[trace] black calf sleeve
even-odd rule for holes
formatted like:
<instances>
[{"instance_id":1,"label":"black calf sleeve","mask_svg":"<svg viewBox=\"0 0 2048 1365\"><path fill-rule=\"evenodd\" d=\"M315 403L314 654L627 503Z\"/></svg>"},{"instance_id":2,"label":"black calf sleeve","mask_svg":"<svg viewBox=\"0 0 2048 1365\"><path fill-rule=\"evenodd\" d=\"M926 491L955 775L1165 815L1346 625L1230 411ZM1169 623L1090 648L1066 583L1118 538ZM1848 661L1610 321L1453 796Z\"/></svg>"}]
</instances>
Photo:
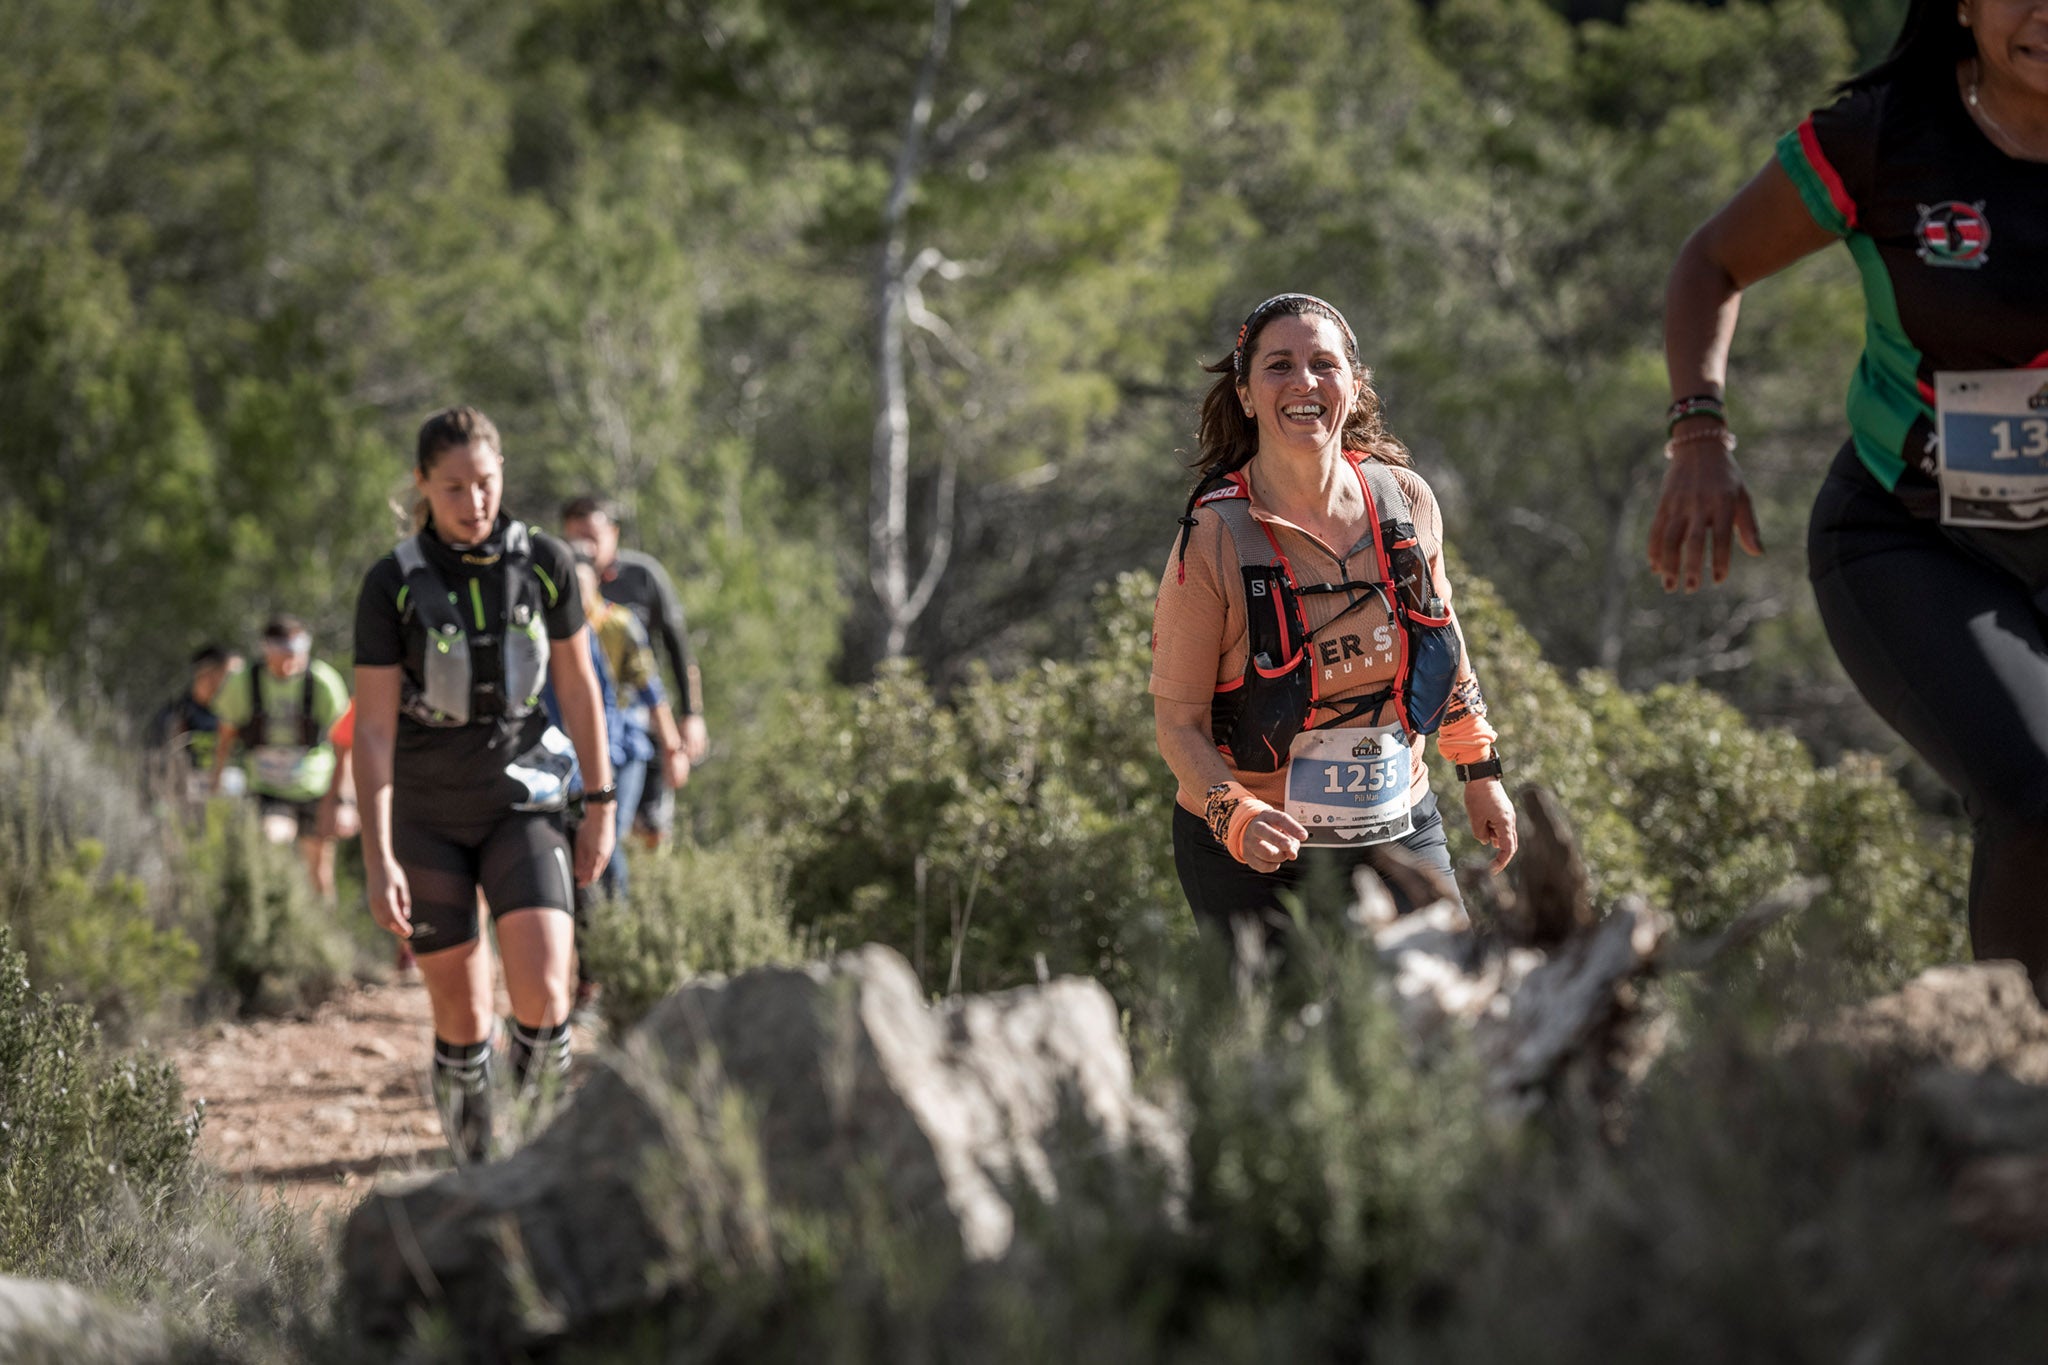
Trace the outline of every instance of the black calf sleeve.
<instances>
[{"instance_id":1,"label":"black calf sleeve","mask_svg":"<svg viewBox=\"0 0 2048 1365\"><path fill-rule=\"evenodd\" d=\"M483 1161L488 1157L493 1127L491 1084L493 1049L489 1040L470 1044L452 1044L436 1037L432 1071L432 1089L444 1134L460 1166Z\"/></svg>"},{"instance_id":2,"label":"black calf sleeve","mask_svg":"<svg viewBox=\"0 0 2048 1365\"><path fill-rule=\"evenodd\" d=\"M515 1081L523 1089L531 1078L563 1077L570 1067L570 1027L568 1023L530 1027L514 1020L511 1029L510 1053Z\"/></svg>"}]
</instances>

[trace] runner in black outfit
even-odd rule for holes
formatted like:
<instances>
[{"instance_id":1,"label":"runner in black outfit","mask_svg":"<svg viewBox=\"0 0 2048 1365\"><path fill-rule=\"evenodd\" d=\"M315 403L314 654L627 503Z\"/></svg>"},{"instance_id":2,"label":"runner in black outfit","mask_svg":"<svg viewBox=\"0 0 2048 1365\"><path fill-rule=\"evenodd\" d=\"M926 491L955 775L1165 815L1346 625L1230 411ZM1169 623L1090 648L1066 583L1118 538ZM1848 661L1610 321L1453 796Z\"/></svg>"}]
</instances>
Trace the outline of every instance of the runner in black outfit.
<instances>
[{"instance_id":1,"label":"runner in black outfit","mask_svg":"<svg viewBox=\"0 0 2048 1365\"><path fill-rule=\"evenodd\" d=\"M1893 53L1779 142L1776 158L1686 243L1669 281L1666 338L1673 394L1671 460L1649 542L1650 562L1669 588L1725 578L1734 537L1753 555L1762 550L1720 401L1741 289L1841 237L1862 273L1868 343L1848 396L1851 437L1829 469L1808 528L1810 570L1822 616L1839 657L1866 699L1962 796L1976 832L1969 919L1977 957L2018 959L2048 992L2048 654L2048 520L2048 291L2048 11L2023 0L1914 0Z\"/></svg>"},{"instance_id":2,"label":"runner in black outfit","mask_svg":"<svg viewBox=\"0 0 2048 1365\"><path fill-rule=\"evenodd\" d=\"M431 1000L436 1038L433 1074L443 1124L459 1162L482 1160L490 1150L493 1045L492 964L477 921L479 888L491 909L513 1012L510 1060L518 1083L566 1070L572 973L572 866L558 822L567 787L566 745L536 703L543 671L552 679L588 792L574 852L573 883L589 884L610 856L614 836L608 747L571 555L561 542L500 515L503 462L498 432L481 411L458 407L431 417L420 431L415 479L429 512L421 533L370 568L359 599L355 640L357 695L355 760L369 901L379 924L412 943ZM442 589L454 613L421 604ZM423 565L408 572L400 563L414 545ZM449 672L450 655L467 657L467 667Z\"/></svg>"}]
</instances>

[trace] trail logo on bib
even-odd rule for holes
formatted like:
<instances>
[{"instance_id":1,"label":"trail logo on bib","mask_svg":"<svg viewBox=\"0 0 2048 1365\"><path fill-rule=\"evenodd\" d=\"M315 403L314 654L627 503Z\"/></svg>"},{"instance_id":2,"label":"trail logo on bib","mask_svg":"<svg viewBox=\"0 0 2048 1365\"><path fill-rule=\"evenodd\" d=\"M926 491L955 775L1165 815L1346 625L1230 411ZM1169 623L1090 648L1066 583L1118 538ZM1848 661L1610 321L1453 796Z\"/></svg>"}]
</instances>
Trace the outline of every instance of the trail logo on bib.
<instances>
[{"instance_id":1,"label":"trail logo on bib","mask_svg":"<svg viewBox=\"0 0 2048 1365\"><path fill-rule=\"evenodd\" d=\"M1931 265L1980 268L1985 262L1991 231L1981 203L1967 204L1960 201L1946 201L1932 206L1919 205L1916 233L1919 244L1917 255Z\"/></svg>"}]
</instances>

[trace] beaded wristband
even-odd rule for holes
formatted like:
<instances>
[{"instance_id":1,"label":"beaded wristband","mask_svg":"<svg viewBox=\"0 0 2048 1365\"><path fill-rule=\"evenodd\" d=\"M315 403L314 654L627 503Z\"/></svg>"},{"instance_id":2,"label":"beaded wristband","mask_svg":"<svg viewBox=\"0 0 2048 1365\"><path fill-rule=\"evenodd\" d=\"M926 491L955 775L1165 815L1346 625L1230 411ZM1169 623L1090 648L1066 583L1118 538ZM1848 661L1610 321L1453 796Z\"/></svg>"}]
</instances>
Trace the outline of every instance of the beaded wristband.
<instances>
[{"instance_id":1,"label":"beaded wristband","mask_svg":"<svg viewBox=\"0 0 2048 1365\"><path fill-rule=\"evenodd\" d=\"M1699 395L1677 400L1667 410L1667 435L1672 434L1680 423L1696 417L1708 417L1726 426L1727 420L1725 406L1720 398L1709 395Z\"/></svg>"},{"instance_id":2,"label":"beaded wristband","mask_svg":"<svg viewBox=\"0 0 2048 1365\"><path fill-rule=\"evenodd\" d=\"M1676 420L1681 418L1693 409L1706 409L1721 413L1725 407L1725 401L1721 396L1710 393L1703 393L1675 399L1667 409L1667 420Z\"/></svg>"},{"instance_id":3,"label":"beaded wristband","mask_svg":"<svg viewBox=\"0 0 2048 1365\"><path fill-rule=\"evenodd\" d=\"M1674 458L1676 449L1684 445L1705 443L1710 441L1722 447L1724 453L1732 453L1739 444L1733 432L1724 425L1717 428L1693 432L1681 437L1674 437L1667 441L1664 447L1664 453L1667 460Z\"/></svg>"}]
</instances>

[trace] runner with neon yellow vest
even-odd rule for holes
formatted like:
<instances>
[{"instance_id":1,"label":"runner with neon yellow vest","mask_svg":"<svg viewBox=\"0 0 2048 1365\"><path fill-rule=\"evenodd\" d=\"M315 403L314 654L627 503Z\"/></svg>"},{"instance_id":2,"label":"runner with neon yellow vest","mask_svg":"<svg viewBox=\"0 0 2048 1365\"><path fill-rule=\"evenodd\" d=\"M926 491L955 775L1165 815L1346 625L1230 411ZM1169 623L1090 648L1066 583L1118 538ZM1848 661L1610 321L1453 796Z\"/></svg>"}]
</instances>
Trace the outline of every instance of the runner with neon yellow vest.
<instances>
[{"instance_id":1,"label":"runner with neon yellow vest","mask_svg":"<svg viewBox=\"0 0 2048 1365\"><path fill-rule=\"evenodd\" d=\"M311 656L310 634L296 617L280 614L266 623L260 660L229 676L215 705L221 724L214 761L214 784L238 745L247 751L248 788L258 799L267 837L278 843L295 840L316 890L324 897L334 893L333 840L319 829L318 808L332 781L336 759L327 733L349 703L348 688L338 672L327 663Z\"/></svg>"},{"instance_id":2,"label":"runner with neon yellow vest","mask_svg":"<svg viewBox=\"0 0 2048 1365\"><path fill-rule=\"evenodd\" d=\"M1849 437L1825 477L1808 529L1809 570L1822 618L1843 665L1867 701L1962 797L1975 831L1969 922L1976 956L2021 960L2040 994L2048 990L2048 921L2039 896L2048 879L2048 454L2048 12L2025 0L1913 0L1892 54L1779 141L1775 158L1685 244L1667 286L1666 345L1672 388L1666 480L1649 539L1649 560L1668 590L1726 578L1733 542L1763 553L1722 398L1727 360L1743 288L1840 239L1859 268L1866 310L1866 349L1848 387Z\"/></svg>"}]
</instances>

